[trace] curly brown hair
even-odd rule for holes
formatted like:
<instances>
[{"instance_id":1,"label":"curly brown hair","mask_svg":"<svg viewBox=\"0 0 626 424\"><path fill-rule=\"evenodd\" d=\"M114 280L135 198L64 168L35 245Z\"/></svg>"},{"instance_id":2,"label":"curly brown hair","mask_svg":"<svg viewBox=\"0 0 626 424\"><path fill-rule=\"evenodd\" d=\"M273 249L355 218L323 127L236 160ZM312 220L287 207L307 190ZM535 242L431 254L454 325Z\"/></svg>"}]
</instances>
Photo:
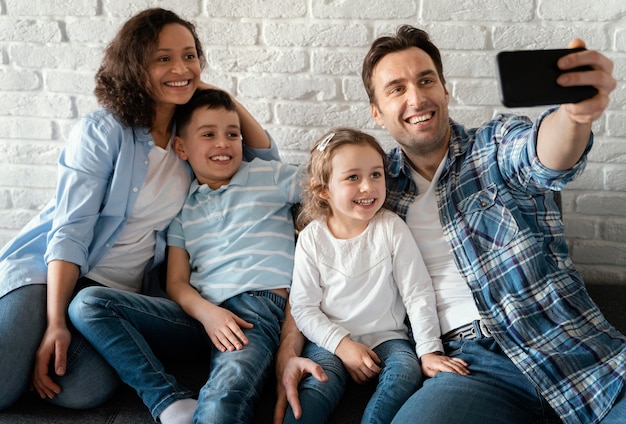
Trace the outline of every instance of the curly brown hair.
<instances>
[{"instance_id":1,"label":"curly brown hair","mask_svg":"<svg viewBox=\"0 0 626 424\"><path fill-rule=\"evenodd\" d=\"M99 104L117 115L124 124L130 126L151 127L155 102L150 92L147 88L149 61L157 46L159 33L163 27L169 24L180 24L189 30L193 36L200 66L204 68L206 61L201 43L196 33L195 26L171 11L159 8L152 8L143 11L130 18L122 27L105 51L103 60L95 76L96 84L94 92Z\"/></svg>"},{"instance_id":2,"label":"curly brown hair","mask_svg":"<svg viewBox=\"0 0 626 424\"><path fill-rule=\"evenodd\" d=\"M302 198L301 207L298 212L296 223L297 230L301 230L313 220L321 218L328 218L333 214L328 201L322 198L319 194L328 187L332 172L332 160L337 150L344 145L359 145L372 147L381 155L386 171L387 167L387 157L385 152L378 142L375 137L356 129L340 127L331 130L322 136L314 145L306 165L306 173L302 181Z\"/></svg>"},{"instance_id":3,"label":"curly brown hair","mask_svg":"<svg viewBox=\"0 0 626 424\"><path fill-rule=\"evenodd\" d=\"M374 41L364 59L362 69L362 80L369 99L370 103L376 104L375 92L372 81L374 69L380 60L388 54L408 49L412 47L417 47L427 53L432 60L436 68L439 78L445 87L445 78L443 74L443 68L442 61L439 49L433 44L428 33L422 30L409 25L402 25L397 28L395 35L385 36L381 36Z\"/></svg>"}]
</instances>

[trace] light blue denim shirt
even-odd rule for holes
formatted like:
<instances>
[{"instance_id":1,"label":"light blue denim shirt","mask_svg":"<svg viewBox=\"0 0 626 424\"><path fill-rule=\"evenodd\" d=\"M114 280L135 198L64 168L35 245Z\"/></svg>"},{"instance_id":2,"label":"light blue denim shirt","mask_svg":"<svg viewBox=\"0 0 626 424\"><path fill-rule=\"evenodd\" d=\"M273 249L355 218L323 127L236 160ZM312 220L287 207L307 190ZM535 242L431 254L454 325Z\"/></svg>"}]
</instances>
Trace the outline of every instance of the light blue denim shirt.
<instances>
[{"instance_id":1,"label":"light blue denim shirt","mask_svg":"<svg viewBox=\"0 0 626 424\"><path fill-rule=\"evenodd\" d=\"M116 116L104 109L99 109L81 119L72 129L59 160L58 181L55 198L36 216L0 252L0 296L25 285L46 283L47 263L54 260L63 260L79 265L81 276L86 274L111 248L121 233L134 206L148 171L148 154L154 143L148 128L133 128L122 125ZM270 149L244 149L245 159L260 157L267 160L278 159L278 151L273 141ZM146 271L164 261L166 229L158 233L153 260L148 265Z\"/></svg>"},{"instance_id":2,"label":"light blue denim shirt","mask_svg":"<svg viewBox=\"0 0 626 424\"><path fill-rule=\"evenodd\" d=\"M570 170L554 171L543 166L537 158L536 143L539 125L551 109L533 123L526 118L510 115L499 115L481 127L467 130L453 121L448 157L437 185L436 194L443 230L458 268L471 290L482 318L505 353L535 386L566 423L595 423L605 416L622 388L626 377L626 338L608 323L587 293L580 275L575 269L569 256L559 212L550 190L559 190L583 171L587 154L593 142L591 137L583 159ZM394 211L405 219L409 205L419 193L401 149L397 148L389 153L390 167L387 202Z\"/></svg>"}]
</instances>

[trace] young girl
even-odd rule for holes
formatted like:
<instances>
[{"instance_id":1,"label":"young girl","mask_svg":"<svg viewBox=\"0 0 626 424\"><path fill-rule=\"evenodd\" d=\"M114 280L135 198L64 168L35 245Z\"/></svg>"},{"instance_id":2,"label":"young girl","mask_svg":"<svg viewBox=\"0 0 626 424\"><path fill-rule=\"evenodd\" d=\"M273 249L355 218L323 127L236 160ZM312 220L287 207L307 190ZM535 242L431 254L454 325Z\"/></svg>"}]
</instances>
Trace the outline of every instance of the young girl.
<instances>
[{"instance_id":1,"label":"young girl","mask_svg":"<svg viewBox=\"0 0 626 424\"><path fill-rule=\"evenodd\" d=\"M311 376L303 380L298 391L303 413L298 423L325 423L341 398L348 376L359 384L377 378L378 385L366 408L362 423L389 423L406 399L421 385L422 373L417 357L421 359L424 375L435 375L439 370L467 374L466 364L444 356L431 281L409 228L397 215L383 208L386 196L385 175L385 153L373 137L356 130L339 128L324 136L313 148L308 164L310 183L305 186L303 207L298 219L298 226L302 229L297 243L294 272L290 298L292 314L298 327L309 340L302 354L323 366L328 378L328 382L320 382ZM407 311L416 343L415 349L411 346L404 321ZM287 412L285 423L296 423L292 409Z\"/></svg>"}]
</instances>

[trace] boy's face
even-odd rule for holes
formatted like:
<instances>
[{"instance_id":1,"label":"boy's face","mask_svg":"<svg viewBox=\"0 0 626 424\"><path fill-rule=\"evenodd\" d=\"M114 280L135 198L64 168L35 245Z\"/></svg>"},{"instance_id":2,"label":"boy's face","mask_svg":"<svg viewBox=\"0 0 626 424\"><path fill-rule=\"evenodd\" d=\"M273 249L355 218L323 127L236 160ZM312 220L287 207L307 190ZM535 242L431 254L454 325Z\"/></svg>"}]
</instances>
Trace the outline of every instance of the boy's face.
<instances>
[{"instance_id":1,"label":"boy's face","mask_svg":"<svg viewBox=\"0 0 626 424\"><path fill-rule=\"evenodd\" d=\"M223 108L215 109L209 109L203 106L194 111L187 127L180 135L175 138L174 145L175 150L179 157L189 162L200 184L206 184L214 190L229 183L233 175L237 172L242 160L242 143L239 118L235 111L229 111Z\"/></svg>"}]
</instances>

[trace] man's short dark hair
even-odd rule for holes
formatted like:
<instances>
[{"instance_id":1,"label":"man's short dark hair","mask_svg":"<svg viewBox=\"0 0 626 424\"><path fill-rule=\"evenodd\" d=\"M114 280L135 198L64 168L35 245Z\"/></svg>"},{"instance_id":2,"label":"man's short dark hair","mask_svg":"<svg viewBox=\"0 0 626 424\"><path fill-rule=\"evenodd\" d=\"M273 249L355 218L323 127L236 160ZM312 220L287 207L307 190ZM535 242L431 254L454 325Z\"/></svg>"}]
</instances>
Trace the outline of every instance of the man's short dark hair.
<instances>
[{"instance_id":1,"label":"man's short dark hair","mask_svg":"<svg viewBox=\"0 0 626 424\"><path fill-rule=\"evenodd\" d=\"M362 80L370 102L375 104L375 95L372 80L374 69L380 60L388 54L404 50L413 47L418 47L427 53L431 58L435 66L439 78L445 87L445 79L443 73L443 67L439 49L433 44L427 32L409 25L403 25L398 27L395 34L390 36L381 36L374 41L364 59L362 70Z\"/></svg>"}]
</instances>

